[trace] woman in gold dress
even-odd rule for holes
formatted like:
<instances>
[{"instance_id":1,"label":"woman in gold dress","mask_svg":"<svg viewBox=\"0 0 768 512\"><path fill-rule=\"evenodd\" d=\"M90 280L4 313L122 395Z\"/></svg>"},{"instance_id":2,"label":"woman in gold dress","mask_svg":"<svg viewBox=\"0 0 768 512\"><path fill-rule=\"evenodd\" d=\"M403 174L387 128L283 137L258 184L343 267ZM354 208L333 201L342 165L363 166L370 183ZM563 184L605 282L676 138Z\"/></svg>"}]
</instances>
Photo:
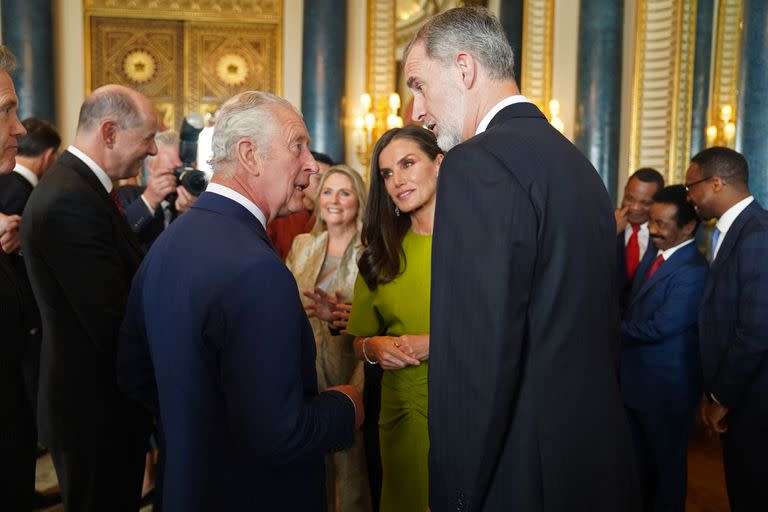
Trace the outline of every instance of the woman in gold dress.
<instances>
[{"instance_id":1,"label":"woman in gold dress","mask_svg":"<svg viewBox=\"0 0 768 512\"><path fill-rule=\"evenodd\" d=\"M337 164L325 172L319 185L315 211L318 215L312 232L295 237L285 263L295 276L299 289L304 292L303 301L309 314L317 349L316 362L319 392L334 385L351 384L363 389L363 364L355 357L352 344L353 337L339 332L334 328L332 311L334 302L351 302L354 284L358 272L357 260L361 250L360 235L366 202L366 192L359 174L347 166ZM371 510L370 496L366 472L362 434L357 431L352 448L327 456L326 463L329 512L367 512Z\"/></svg>"},{"instance_id":2,"label":"woman in gold dress","mask_svg":"<svg viewBox=\"0 0 768 512\"><path fill-rule=\"evenodd\" d=\"M428 504L427 360L429 356L429 331L431 248L437 178L443 155L432 132L416 125L387 131L377 143L371 159L371 191L362 234L365 247L361 257L348 331L356 336L355 351L359 358L384 369L381 384L381 407L379 415L379 439L383 477L381 487L381 512L424 512Z\"/></svg>"}]
</instances>

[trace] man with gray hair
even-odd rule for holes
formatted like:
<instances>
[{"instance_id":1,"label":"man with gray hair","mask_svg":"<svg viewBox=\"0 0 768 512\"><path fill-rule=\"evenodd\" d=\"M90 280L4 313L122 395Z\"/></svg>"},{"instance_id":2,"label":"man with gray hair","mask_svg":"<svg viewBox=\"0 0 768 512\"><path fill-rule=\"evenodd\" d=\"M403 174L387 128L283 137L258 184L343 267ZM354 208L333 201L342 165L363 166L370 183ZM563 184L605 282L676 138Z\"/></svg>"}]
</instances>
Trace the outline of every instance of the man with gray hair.
<instances>
[{"instance_id":1,"label":"man with gray hair","mask_svg":"<svg viewBox=\"0 0 768 512\"><path fill-rule=\"evenodd\" d=\"M145 451L152 420L143 409L118 391L116 375L117 339L133 274L141 261L141 250L119 207L115 186L118 180L136 176L144 158L157 152L154 140L157 125L155 109L146 97L124 86L108 85L95 90L82 105L74 143L58 159L32 193L25 209L21 232L24 259L41 314L43 336L41 353L38 409L40 438L51 451L66 511L136 511L139 506Z\"/></svg>"},{"instance_id":2,"label":"man with gray hair","mask_svg":"<svg viewBox=\"0 0 768 512\"><path fill-rule=\"evenodd\" d=\"M303 209L303 191L319 167L309 151L309 137L301 115L286 101L268 93L244 92L224 103L214 127L211 183L195 204L154 243L134 280L122 333L118 362L120 383L125 392L148 406L161 418L166 457L162 476L162 502L170 510L325 510L324 454L350 446L363 417L360 393L353 386L338 386L318 395L313 332L302 307L295 281L276 253L264 229L276 216ZM184 257L194 250L194 262Z\"/></svg>"},{"instance_id":3,"label":"man with gray hair","mask_svg":"<svg viewBox=\"0 0 768 512\"><path fill-rule=\"evenodd\" d=\"M4 418L0 422L0 451L2 458L0 465L0 510L31 510L33 505L35 470L35 448L33 411L26 392L23 371L23 357L29 341L29 313L34 307L33 301L17 271L15 255L8 254L18 248L18 227L20 219L18 215L0 215L0 243L5 250L0 250L0 325L2 329L2 340L0 344L0 409ZM26 130L17 116L18 99L10 74L16 69L16 59L6 47L0 44L0 175L8 175L14 168L17 151L17 139L25 134Z\"/></svg>"},{"instance_id":4,"label":"man with gray hair","mask_svg":"<svg viewBox=\"0 0 768 512\"><path fill-rule=\"evenodd\" d=\"M139 239L145 253L158 236L182 213L188 210L196 199L184 186L178 185L174 170L184 165L179 156L179 134L171 129L156 134L157 154L146 158L148 173L146 186L124 185L117 189L121 204L124 208L126 217L132 229ZM169 197L172 193L176 197Z\"/></svg>"},{"instance_id":5,"label":"man with gray hair","mask_svg":"<svg viewBox=\"0 0 768 512\"><path fill-rule=\"evenodd\" d=\"M523 510L527 512L578 510L614 512L638 510L637 487L629 428L618 390L616 348L617 307L615 297L615 223L611 201L598 175L584 156L551 125L537 107L520 94L513 76L513 54L500 23L484 9L470 7L448 10L425 22L405 51L404 66L407 82L414 95L413 117L433 129L446 154L439 177L432 252L431 341L429 383L430 473L430 507L436 511Z\"/></svg>"}]
</instances>

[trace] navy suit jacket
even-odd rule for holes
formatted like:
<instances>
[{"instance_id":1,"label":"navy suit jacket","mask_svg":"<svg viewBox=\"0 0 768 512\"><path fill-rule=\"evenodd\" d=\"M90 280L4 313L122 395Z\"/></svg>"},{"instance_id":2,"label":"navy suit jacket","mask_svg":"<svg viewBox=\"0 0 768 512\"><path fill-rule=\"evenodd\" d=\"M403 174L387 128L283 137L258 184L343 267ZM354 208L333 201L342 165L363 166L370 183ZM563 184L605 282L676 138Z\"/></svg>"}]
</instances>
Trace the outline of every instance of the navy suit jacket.
<instances>
[{"instance_id":1,"label":"navy suit jacket","mask_svg":"<svg viewBox=\"0 0 768 512\"><path fill-rule=\"evenodd\" d=\"M147 252L152 244L165 229L164 213L161 206L157 207L154 212L150 212L141 197L147 187L132 185L123 185L117 189L119 198L124 210L125 215L129 225L138 238L145 253ZM176 210L172 210L171 222L176 219L177 215Z\"/></svg>"},{"instance_id":2,"label":"navy suit jacket","mask_svg":"<svg viewBox=\"0 0 768 512\"><path fill-rule=\"evenodd\" d=\"M173 223L151 248L134 281L122 333L118 363L119 384L126 393L159 413L165 444L163 506L169 510L325 510L324 454L352 444L355 407L345 395L334 391L318 394L313 333L301 303L295 279L276 254L260 222L245 207L225 197L206 191L186 214ZM194 262L183 257L194 252Z\"/></svg>"},{"instance_id":3,"label":"navy suit jacket","mask_svg":"<svg viewBox=\"0 0 768 512\"><path fill-rule=\"evenodd\" d=\"M755 200L737 217L725 235L718 253L711 267L701 300L699 316L701 351L706 392L713 394L718 401L730 409L729 417L736 415L768 420L768 326L768 213Z\"/></svg>"},{"instance_id":4,"label":"navy suit jacket","mask_svg":"<svg viewBox=\"0 0 768 512\"><path fill-rule=\"evenodd\" d=\"M707 274L707 262L693 243L678 250L646 281L646 275L658 251L653 246L649 248L636 276L636 288L622 323L621 338L620 378L622 398L628 407L641 410L662 410L670 412L689 413L697 402L701 392L701 369L698 345L698 304Z\"/></svg>"}]
</instances>

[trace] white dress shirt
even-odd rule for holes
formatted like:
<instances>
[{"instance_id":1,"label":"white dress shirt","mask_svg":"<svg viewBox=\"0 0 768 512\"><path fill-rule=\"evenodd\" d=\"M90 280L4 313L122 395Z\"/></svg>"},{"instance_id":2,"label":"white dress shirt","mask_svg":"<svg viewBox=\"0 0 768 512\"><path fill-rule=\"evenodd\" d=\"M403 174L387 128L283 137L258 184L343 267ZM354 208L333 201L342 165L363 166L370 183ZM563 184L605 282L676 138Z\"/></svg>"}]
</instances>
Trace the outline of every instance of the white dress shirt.
<instances>
[{"instance_id":1,"label":"white dress shirt","mask_svg":"<svg viewBox=\"0 0 768 512\"><path fill-rule=\"evenodd\" d=\"M638 233L639 257L639 261L643 261L642 260L649 245L649 237L648 222L644 222L646 223L641 224ZM631 224L627 224L625 228L625 248L633 232L633 228Z\"/></svg>"},{"instance_id":2,"label":"white dress shirt","mask_svg":"<svg viewBox=\"0 0 768 512\"><path fill-rule=\"evenodd\" d=\"M716 247L714 249L712 261L714 261L725 238L727 232L736 219L749 205L755 199L751 195L735 204L730 208L720 217L715 226L720 232Z\"/></svg>"},{"instance_id":3,"label":"white dress shirt","mask_svg":"<svg viewBox=\"0 0 768 512\"><path fill-rule=\"evenodd\" d=\"M524 95L514 95L503 99L492 108L482 119L476 130L475 135L479 134L485 131L493 118L499 112L504 108L515 103L530 102Z\"/></svg>"},{"instance_id":4,"label":"white dress shirt","mask_svg":"<svg viewBox=\"0 0 768 512\"><path fill-rule=\"evenodd\" d=\"M657 255L662 255L664 262L668 261L671 256L680 249L684 247L693 243L695 239L690 239L678 245L668 249L664 250L659 249Z\"/></svg>"},{"instance_id":5,"label":"white dress shirt","mask_svg":"<svg viewBox=\"0 0 768 512\"><path fill-rule=\"evenodd\" d=\"M27 180L31 184L33 188L37 186L39 180L36 174L28 168L21 164L17 162L14 167L13 171L19 174Z\"/></svg>"},{"instance_id":6,"label":"white dress shirt","mask_svg":"<svg viewBox=\"0 0 768 512\"><path fill-rule=\"evenodd\" d=\"M266 217L257 205L243 195L228 187L215 183L209 183L205 191L226 197L236 202L244 207L256 217L266 230Z\"/></svg>"},{"instance_id":7,"label":"white dress shirt","mask_svg":"<svg viewBox=\"0 0 768 512\"><path fill-rule=\"evenodd\" d=\"M88 166L102 184L107 192L108 193L112 192L113 185L112 181L103 169L103 168L87 155L79 149L71 145L67 150Z\"/></svg>"}]
</instances>

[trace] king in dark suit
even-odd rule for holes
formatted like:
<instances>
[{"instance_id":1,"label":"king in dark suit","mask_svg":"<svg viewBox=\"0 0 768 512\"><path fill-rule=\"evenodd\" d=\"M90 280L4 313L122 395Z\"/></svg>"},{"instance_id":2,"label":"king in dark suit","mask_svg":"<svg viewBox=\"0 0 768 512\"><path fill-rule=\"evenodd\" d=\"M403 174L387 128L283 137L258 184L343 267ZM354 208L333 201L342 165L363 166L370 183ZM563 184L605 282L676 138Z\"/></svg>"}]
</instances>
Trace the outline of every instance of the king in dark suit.
<instances>
[{"instance_id":1,"label":"king in dark suit","mask_svg":"<svg viewBox=\"0 0 768 512\"><path fill-rule=\"evenodd\" d=\"M362 401L354 386L337 386L318 394L313 333L303 309L295 280L275 252L264 225L279 214L303 208L303 190L318 167L308 150L309 138L301 116L288 102L267 93L245 92L229 100L220 111L214 133L213 179L196 204L154 243L134 281L120 345L119 372L122 389L159 415L166 456L163 478L163 506L170 510L270 510L323 511L326 507L324 454L350 446L362 419ZM255 129L265 123L274 128L262 133ZM194 251L195 262L183 259Z\"/></svg>"},{"instance_id":2,"label":"king in dark suit","mask_svg":"<svg viewBox=\"0 0 768 512\"><path fill-rule=\"evenodd\" d=\"M735 512L768 510L768 487L765 480L768 454L768 328L768 214L750 194L748 164L742 155L728 148L712 147L694 156L686 173L688 196L702 219L718 218L713 234L710 272L700 301L699 324L704 383L702 414L705 424L721 435L725 473L731 510Z\"/></svg>"},{"instance_id":3,"label":"king in dark suit","mask_svg":"<svg viewBox=\"0 0 768 512\"><path fill-rule=\"evenodd\" d=\"M41 314L43 325L38 423L41 439L50 450L59 480L65 511L132 511L138 510L146 445L151 424L147 414L118 390L116 374L117 337L125 309L131 279L141 260L141 248L116 204L115 181L137 175L144 157L155 153L156 114L151 103L138 92L119 86L107 86L97 89L82 105L75 142L58 160L32 194L26 207L21 235L25 262Z\"/></svg>"},{"instance_id":4,"label":"king in dark suit","mask_svg":"<svg viewBox=\"0 0 768 512\"><path fill-rule=\"evenodd\" d=\"M627 408L633 433L635 452L644 492L644 510L659 512L684 512L687 486L687 458L688 446L701 389L701 369L698 341L698 304L707 274L707 262L694 245L694 236L698 223L695 211L687 201L685 189L681 184L665 188L653 196L648 227L653 247L648 251L653 256L638 269L631 301L622 322L621 333L620 379L622 397Z\"/></svg>"},{"instance_id":5,"label":"king in dark suit","mask_svg":"<svg viewBox=\"0 0 768 512\"><path fill-rule=\"evenodd\" d=\"M529 512L575 510L615 512L639 509L629 427L619 393L616 359L616 229L612 205L600 178L585 157L546 121L545 116L518 91L512 71L513 54L500 23L483 9L468 7L449 10L427 21L406 49L404 70L414 97L413 118L430 126L447 153L439 175L432 258L430 369L429 373L430 505L433 511L519 510Z\"/></svg>"}]
</instances>

